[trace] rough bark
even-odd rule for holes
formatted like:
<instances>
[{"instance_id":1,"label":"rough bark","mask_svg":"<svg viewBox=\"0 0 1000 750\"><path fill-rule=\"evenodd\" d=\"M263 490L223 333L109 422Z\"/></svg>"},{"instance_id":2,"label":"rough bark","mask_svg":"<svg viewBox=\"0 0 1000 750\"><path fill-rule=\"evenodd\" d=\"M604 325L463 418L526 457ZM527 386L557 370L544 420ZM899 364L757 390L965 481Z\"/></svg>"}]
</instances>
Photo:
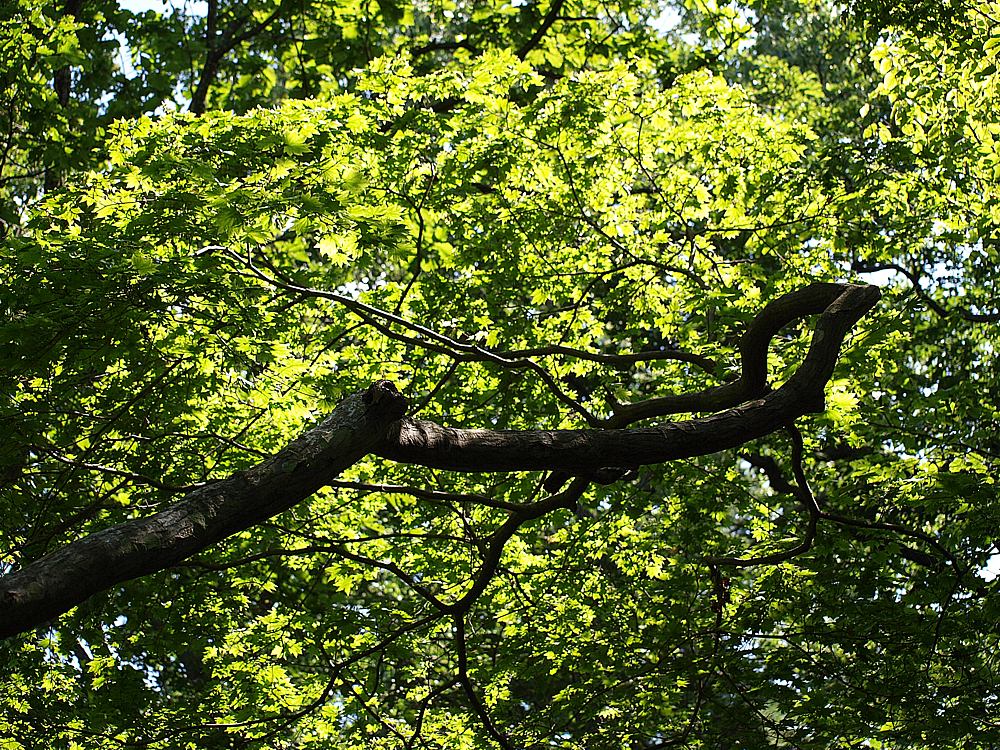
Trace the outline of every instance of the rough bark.
<instances>
[{"instance_id":1,"label":"rough bark","mask_svg":"<svg viewBox=\"0 0 1000 750\"><path fill-rule=\"evenodd\" d=\"M831 284L814 284L773 301L756 318L740 345L744 365L742 379L714 390L699 406L740 404L707 417L635 429L505 431L446 428L431 422L403 419L374 453L393 460L454 471L477 472L523 470L552 470L585 473L603 467L633 467L712 453L734 447L772 432L806 414L824 410L824 388L831 375L847 332L880 298L878 287ZM786 323L821 311L807 356L788 382L769 393L766 381L766 357L769 341ZM633 406L635 415L655 414L656 399Z\"/></svg>"},{"instance_id":2,"label":"rough bark","mask_svg":"<svg viewBox=\"0 0 1000 750\"><path fill-rule=\"evenodd\" d=\"M638 403L617 405L607 427L622 427L642 420L679 413L716 412L731 408L762 396L767 392L767 353L769 344L774 335L785 326L806 316L822 313L835 303L840 307L857 309L859 318L878 300L877 287L857 287L832 283L814 283L800 290L786 294L770 302L751 322L739 343L741 359L741 377L733 382L696 392L671 395L646 400ZM816 353L825 360L832 355L835 359L839 351ZM849 296L837 302L844 293ZM870 301L865 295L874 295Z\"/></svg>"},{"instance_id":3,"label":"rough bark","mask_svg":"<svg viewBox=\"0 0 1000 750\"><path fill-rule=\"evenodd\" d=\"M253 526L288 509L303 500L370 451L384 436L388 427L405 413L405 401L387 381L379 381L364 393L350 395L327 418L267 460L250 469L194 490L174 505L155 515L126 522L77 540L0 579L0 637L7 637L43 624L99 592L121 582L162 570L233 534Z\"/></svg>"},{"instance_id":4,"label":"rough bark","mask_svg":"<svg viewBox=\"0 0 1000 750\"><path fill-rule=\"evenodd\" d=\"M455 429L403 417L407 403L389 382L379 381L363 394L350 395L328 418L269 459L251 469L194 490L167 510L146 518L133 520L80 539L0 578L0 638L40 626L98 592L120 583L169 567L227 537L293 507L369 452L396 461L464 472L547 470L588 473L603 467L629 467L706 454L734 447L783 427L804 414L823 410L823 390L831 375L847 332L880 299L877 287L830 284L815 284L772 301L754 320L740 343L744 371L739 381L722 386L703 403L729 409L706 417L636 429L499 431ZM791 378L772 392L765 381L768 342L781 327L799 318L820 312L807 356ZM633 419L659 414L655 400L631 406Z\"/></svg>"}]
</instances>

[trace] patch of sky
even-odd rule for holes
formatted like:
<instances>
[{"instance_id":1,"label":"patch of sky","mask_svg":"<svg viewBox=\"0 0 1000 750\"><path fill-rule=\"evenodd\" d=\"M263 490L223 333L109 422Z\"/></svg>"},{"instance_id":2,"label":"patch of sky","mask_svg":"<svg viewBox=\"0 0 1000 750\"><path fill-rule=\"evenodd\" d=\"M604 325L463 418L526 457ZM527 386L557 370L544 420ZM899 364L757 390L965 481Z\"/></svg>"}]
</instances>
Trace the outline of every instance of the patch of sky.
<instances>
[{"instance_id":1,"label":"patch of sky","mask_svg":"<svg viewBox=\"0 0 1000 750\"><path fill-rule=\"evenodd\" d=\"M678 28L682 19L681 13L674 6L666 6L659 15L652 19L651 24L653 28L662 33L666 34Z\"/></svg>"},{"instance_id":2,"label":"patch of sky","mask_svg":"<svg viewBox=\"0 0 1000 750\"><path fill-rule=\"evenodd\" d=\"M994 552L990 556L986 565L978 571L979 576L988 582L990 582L1000 576L1000 552Z\"/></svg>"},{"instance_id":3,"label":"patch of sky","mask_svg":"<svg viewBox=\"0 0 1000 750\"><path fill-rule=\"evenodd\" d=\"M138 14L151 11L164 16L178 14L190 17L206 16L208 7L207 0L119 0L119 8ZM133 63L132 52L124 35L117 33L107 37L117 42L119 48L117 64L127 79L135 78L138 73ZM162 114L167 111L177 108L177 102L183 100L182 92L177 90L173 102L169 101L164 102L155 110L156 114ZM101 104L106 105L111 99L110 93Z\"/></svg>"},{"instance_id":4,"label":"patch of sky","mask_svg":"<svg viewBox=\"0 0 1000 750\"><path fill-rule=\"evenodd\" d=\"M186 15L203 16L207 14L207 0L119 0L119 7L123 9L138 13L152 10L163 13L178 11Z\"/></svg>"}]
</instances>

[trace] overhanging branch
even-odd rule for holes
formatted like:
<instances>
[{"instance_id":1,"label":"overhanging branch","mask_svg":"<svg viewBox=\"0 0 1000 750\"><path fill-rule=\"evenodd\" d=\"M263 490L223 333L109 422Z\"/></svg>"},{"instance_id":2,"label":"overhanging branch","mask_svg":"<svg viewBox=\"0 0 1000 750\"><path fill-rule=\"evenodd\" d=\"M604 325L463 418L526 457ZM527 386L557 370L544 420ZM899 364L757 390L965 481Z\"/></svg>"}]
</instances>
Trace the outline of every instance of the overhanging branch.
<instances>
[{"instance_id":1,"label":"overhanging branch","mask_svg":"<svg viewBox=\"0 0 1000 750\"><path fill-rule=\"evenodd\" d=\"M328 481L368 453L383 437L388 427L405 412L405 400L384 380L364 392L349 396L323 421L270 458L248 470L199 487L162 512L107 528L64 546L14 572L0 578L0 637L7 637L38 626L113 585L167 568L215 543L285 511L326 485Z\"/></svg>"},{"instance_id":2,"label":"overhanging branch","mask_svg":"<svg viewBox=\"0 0 1000 750\"><path fill-rule=\"evenodd\" d=\"M880 299L877 287L833 284L815 284L772 301L754 320L742 340L743 376L737 383L724 385L726 399L753 398L708 417L638 429L497 431L455 429L402 417L407 403L389 382L379 381L363 393L352 394L322 422L270 458L248 470L197 488L165 511L105 529L71 543L0 578L0 638L36 628L111 586L167 568L216 543L295 506L368 453L407 463L465 472L557 470L586 474L600 468L638 466L711 453L731 448L779 429L804 414L823 410L823 390L831 375L847 333ZM781 327L797 319L820 312L808 353L794 375L776 391L767 392L765 363L769 341Z\"/></svg>"},{"instance_id":3,"label":"overhanging branch","mask_svg":"<svg viewBox=\"0 0 1000 750\"><path fill-rule=\"evenodd\" d=\"M881 295L877 287L831 284L815 284L772 301L756 318L739 346L744 360L742 379L715 389L712 399L728 409L707 417L637 429L508 431L446 428L432 422L403 419L373 452L394 461L454 471L475 472L533 470L555 470L576 473L612 466L633 467L708 454L731 448L768 434L804 415L824 410L824 388L831 375L845 337L856 322L875 305ZM766 392L766 349L773 335L789 322L821 311L807 356L790 379L775 391Z\"/></svg>"}]
</instances>

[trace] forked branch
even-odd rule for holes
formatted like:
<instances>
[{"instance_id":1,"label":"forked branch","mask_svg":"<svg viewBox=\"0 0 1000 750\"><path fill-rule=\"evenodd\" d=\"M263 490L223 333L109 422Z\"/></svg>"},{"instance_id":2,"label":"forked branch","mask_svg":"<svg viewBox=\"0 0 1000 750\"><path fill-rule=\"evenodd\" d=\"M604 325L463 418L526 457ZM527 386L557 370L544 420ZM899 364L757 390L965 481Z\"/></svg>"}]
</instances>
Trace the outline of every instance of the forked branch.
<instances>
[{"instance_id":1,"label":"forked branch","mask_svg":"<svg viewBox=\"0 0 1000 750\"><path fill-rule=\"evenodd\" d=\"M742 340L743 374L718 402L723 410L711 416L638 429L497 431L493 430L461 430L403 417L407 402L388 381L378 381L366 391L349 396L325 420L267 460L247 470L198 487L161 513L123 523L84 537L0 577L0 637L8 637L42 625L99 592L126 581L166 569L224 539L286 511L321 488L367 453L400 462L463 472L554 470L586 475L604 467L631 467L708 454L734 447L780 429L802 415L823 410L824 392L848 331L874 306L880 297L877 287L818 283L775 299L755 318ZM779 389L768 391L765 365L769 341L784 324L819 313L808 354L795 373ZM542 506L513 511L512 530ZM481 578L487 581L493 562L488 559Z\"/></svg>"}]
</instances>

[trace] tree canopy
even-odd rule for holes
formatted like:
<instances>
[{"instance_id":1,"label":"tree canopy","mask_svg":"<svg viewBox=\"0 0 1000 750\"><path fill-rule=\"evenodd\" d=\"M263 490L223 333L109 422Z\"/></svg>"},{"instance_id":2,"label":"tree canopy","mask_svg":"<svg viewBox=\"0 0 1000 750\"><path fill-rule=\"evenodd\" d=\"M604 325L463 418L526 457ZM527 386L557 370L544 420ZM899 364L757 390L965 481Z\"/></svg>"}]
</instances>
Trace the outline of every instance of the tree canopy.
<instances>
[{"instance_id":1,"label":"tree canopy","mask_svg":"<svg viewBox=\"0 0 1000 750\"><path fill-rule=\"evenodd\" d=\"M785 0L649 2L642 0L241 1L139 6L100 0L10 0L0 21L0 436L0 748L366 748L629 748L995 748L1000 742L999 538L1000 348L1000 3Z\"/></svg>"}]
</instances>

